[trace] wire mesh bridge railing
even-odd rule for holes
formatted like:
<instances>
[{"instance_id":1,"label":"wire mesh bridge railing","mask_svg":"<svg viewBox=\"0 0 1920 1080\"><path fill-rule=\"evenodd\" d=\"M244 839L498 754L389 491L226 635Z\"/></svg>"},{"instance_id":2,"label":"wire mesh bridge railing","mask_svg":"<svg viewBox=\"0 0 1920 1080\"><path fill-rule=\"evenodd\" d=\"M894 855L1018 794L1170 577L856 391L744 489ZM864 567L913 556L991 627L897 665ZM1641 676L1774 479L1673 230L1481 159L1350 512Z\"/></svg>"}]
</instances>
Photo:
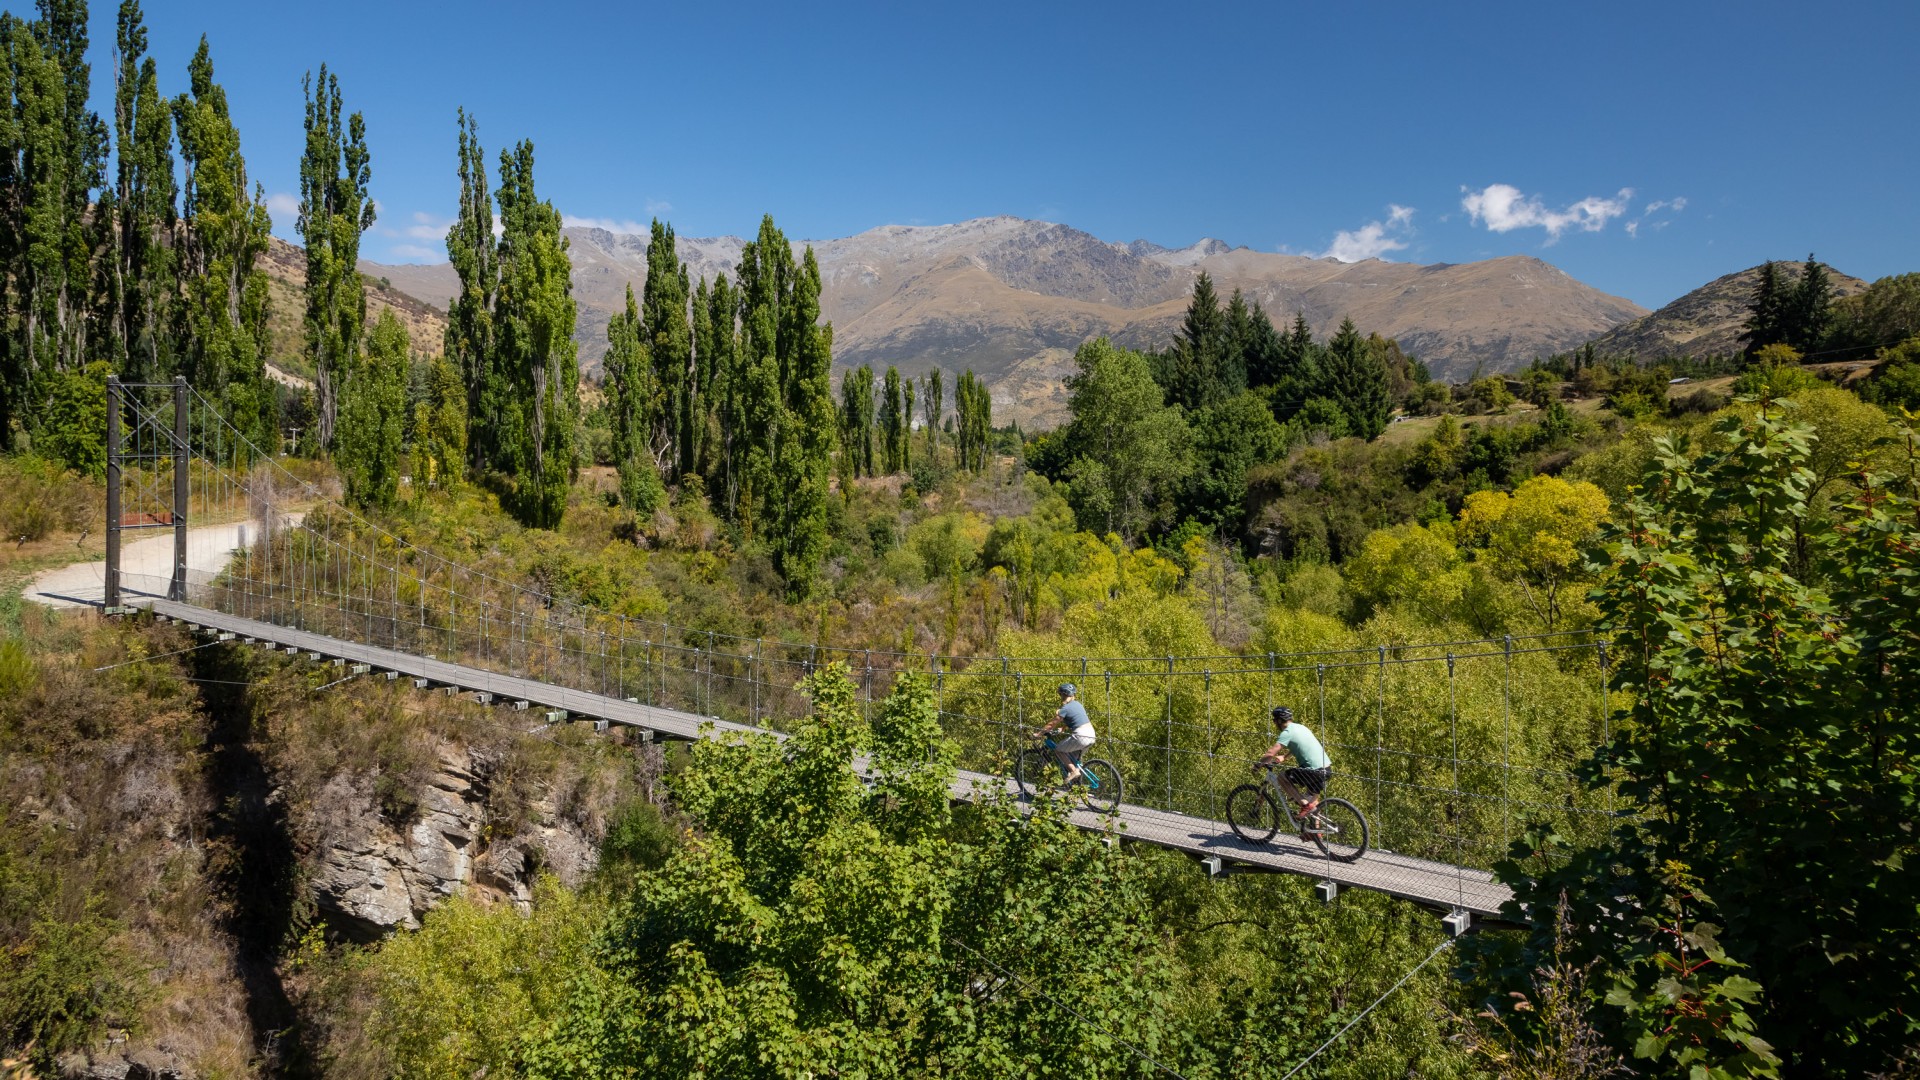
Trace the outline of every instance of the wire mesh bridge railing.
<instances>
[{"instance_id":1,"label":"wire mesh bridge railing","mask_svg":"<svg viewBox=\"0 0 1920 1080\"><path fill-rule=\"evenodd\" d=\"M907 672L927 679L965 769L1004 774L1017 749L1053 712L1060 682L1074 682L1100 734L1095 751L1122 771L1129 804L1223 822L1227 795L1271 741L1269 708L1284 703L1319 736L1334 761L1333 792L1359 804L1372 821L1375 848L1466 867L1487 867L1533 821L1575 836L1604 834L1618 814L1610 792L1585 785L1573 768L1609 732L1608 644L1592 634L1569 633L1312 652L1146 657L959 656L733 635L602 611L437 555L344 506L324 486L297 475L226 422L213 404L181 383L155 388L112 384L110 431L109 547L118 552L116 530L167 522L180 556L164 573L109 564L107 604L140 591L259 621L588 692L778 730L807 709L795 684L827 664L843 664L870 706ZM188 520L226 525L215 567L195 571L188 560Z\"/></svg>"}]
</instances>

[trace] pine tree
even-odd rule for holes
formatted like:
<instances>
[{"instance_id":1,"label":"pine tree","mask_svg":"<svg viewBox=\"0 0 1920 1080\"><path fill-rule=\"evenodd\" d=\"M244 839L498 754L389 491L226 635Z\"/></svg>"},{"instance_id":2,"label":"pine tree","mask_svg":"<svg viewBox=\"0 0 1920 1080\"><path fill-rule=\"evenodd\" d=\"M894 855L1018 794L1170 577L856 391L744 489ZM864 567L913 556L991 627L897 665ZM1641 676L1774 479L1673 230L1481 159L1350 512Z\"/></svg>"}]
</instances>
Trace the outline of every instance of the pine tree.
<instances>
[{"instance_id":1,"label":"pine tree","mask_svg":"<svg viewBox=\"0 0 1920 1080\"><path fill-rule=\"evenodd\" d=\"M1253 348L1258 331L1256 317L1265 318L1256 306L1250 306L1240 289L1236 288L1230 297L1226 310L1219 364L1218 378L1221 399L1234 397L1246 389L1249 383L1249 368L1248 355Z\"/></svg>"},{"instance_id":2,"label":"pine tree","mask_svg":"<svg viewBox=\"0 0 1920 1080\"><path fill-rule=\"evenodd\" d=\"M1777 264L1770 260L1763 264L1752 301L1749 306L1749 316L1744 325L1745 355L1750 359L1767 346L1784 341L1788 314L1787 308L1788 292L1780 280Z\"/></svg>"},{"instance_id":3,"label":"pine tree","mask_svg":"<svg viewBox=\"0 0 1920 1080\"><path fill-rule=\"evenodd\" d=\"M1169 401L1193 409L1205 407L1227 396L1222 380L1223 356L1229 344L1227 315L1222 312L1210 276L1204 272L1198 275L1181 331L1168 358L1166 391Z\"/></svg>"},{"instance_id":4,"label":"pine tree","mask_svg":"<svg viewBox=\"0 0 1920 1080\"><path fill-rule=\"evenodd\" d=\"M224 416L264 447L275 441L274 396L264 373L270 298L267 274L255 265L268 249L271 223L259 184L249 198L246 165L223 88L216 83L208 46L204 36L189 67L189 92L173 101L173 116L184 164L183 215L185 226L179 256L185 286L179 321L179 369L200 391L219 404Z\"/></svg>"},{"instance_id":5,"label":"pine tree","mask_svg":"<svg viewBox=\"0 0 1920 1080\"><path fill-rule=\"evenodd\" d=\"M1345 418L1349 433L1370 441L1384 431L1392 411L1387 378L1383 365L1349 319L1344 320L1325 350L1324 362L1315 396L1325 398L1338 406Z\"/></svg>"},{"instance_id":6,"label":"pine tree","mask_svg":"<svg viewBox=\"0 0 1920 1080\"><path fill-rule=\"evenodd\" d=\"M1240 345L1240 362L1244 368L1246 385L1251 388L1277 386L1286 381L1290 374L1287 368L1288 349L1286 340L1275 327L1271 319L1259 304L1255 303L1248 314L1246 331Z\"/></svg>"},{"instance_id":7,"label":"pine tree","mask_svg":"<svg viewBox=\"0 0 1920 1080\"><path fill-rule=\"evenodd\" d=\"M1785 342L1804 354L1814 352L1825 342L1833 323L1831 278L1826 268L1810 253L1799 281L1789 295L1786 306L1789 316Z\"/></svg>"},{"instance_id":8,"label":"pine tree","mask_svg":"<svg viewBox=\"0 0 1920 1080\"><path fill-rule=\"evenodd\" d=\"M320 446L331 448L343 378L357 362L365 319L365 294L357 266L361 234L373 225L376 211L368 190L371 172L363 117L358 111L345 118L337 78L322 64L318 79L304 79L306 145L301 164L301 203L297 227L306 248L306 304L305 331L307 356L314 370Z\"/></svg>"},{"instance_id":9,"label":"pine tree","mask_svg":"<svg viewBox=\"0 0 1920 1080\"><path fill-rule=\"evenodd\" d=\"M642 339L640 312L630 282L627 288L625 309L610 318L607 334L609 346L604 362L604 385L611 422L613 460L619 479L621 502L636 516L650 516L664 498L658 463L650 450L657 399L653 366Z\"/></svg>"},{"instance_id":10,"label":"pine tree","mask_svg":"<svg viewBox=\"0 0 1920 1080\"><path fill-rule=\"evenodd\" d=\"M505 385L504 372L495 364L493 315L498 289L498 269L492 200L489 192L484 152L478 139L476 119L462 109L457 112L458 142L459 210L446 238L447 253L460 281L460 290L450 303L444 346L445 356L459 368L467 397L467 450L474 469L486 471L501 459Z\"/></svg>"},{"instance_id":11,"label":"pine tree","mask_svg":"<svg viewBox=\"0 0 1920 1080\"><path fill-rule=\"evenodd\" d=\"M341 385L341 402L336 433L335 459L344 479L348 500L358 505L383 509L391 507L397 495L406 399L406 387L411 346L408 334L390 308L384 308L368 337L365 354Z\"/></svg>"},{"instance_id":12,"label":"pine tree","mask_svg":"<svg viewBox=\"0 0 1920 1080\"><path fill-rule=\"evenodd\" d=\"M499 244L499 293L494 315L497 350L510 394L504 407L505 453L502 463L516 480L511 507L520 521L532 527L557 528L564 514L567 494L577 467L575 434L578 420L578 372L574 335L578 308L570 293L570 260L558 210L538 198L534 185L534 145L525 139L511 151L501 151L498 200L503 229Z\"/></svg>"}]
</instances>

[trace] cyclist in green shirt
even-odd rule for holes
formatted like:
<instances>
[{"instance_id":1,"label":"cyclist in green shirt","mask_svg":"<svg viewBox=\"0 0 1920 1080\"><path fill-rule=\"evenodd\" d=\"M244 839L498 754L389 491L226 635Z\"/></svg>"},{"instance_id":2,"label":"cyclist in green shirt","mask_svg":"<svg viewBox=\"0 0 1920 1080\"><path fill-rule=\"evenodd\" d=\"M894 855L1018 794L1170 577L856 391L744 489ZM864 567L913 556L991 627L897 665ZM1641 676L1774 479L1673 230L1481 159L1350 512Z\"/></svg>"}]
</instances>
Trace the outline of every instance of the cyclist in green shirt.
<instances>
[{"instance_id":1,"label":"cyclist in green shirt","mask_svg":"<svg viewBox=\"0 0 1920 1080\"><path fill-rule=\"evenodd\" d=\"M1276 706L1270 715L1276 731L1276 740L1261 759L1262 764L1276 765L1290 755L1297 764L1283 770L1280 778L1283 791L1303 808L1303 820L1317 808L1321 794L1331 775L1330 758L1316 737L1305 725L1293 722L1292 710L1285 706Z\"/></svg>"}]
</instances>

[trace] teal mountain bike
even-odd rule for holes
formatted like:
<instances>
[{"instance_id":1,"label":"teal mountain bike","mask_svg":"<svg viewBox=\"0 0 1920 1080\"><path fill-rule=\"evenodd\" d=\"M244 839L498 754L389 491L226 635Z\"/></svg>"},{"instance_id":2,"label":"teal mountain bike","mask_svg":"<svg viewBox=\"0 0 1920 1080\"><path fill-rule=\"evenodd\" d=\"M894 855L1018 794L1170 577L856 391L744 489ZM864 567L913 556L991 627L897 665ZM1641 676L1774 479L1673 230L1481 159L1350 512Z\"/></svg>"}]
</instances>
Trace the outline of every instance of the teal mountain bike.
<instances>
[{"instance_id":1,"label":"teal mountain bike","mask_svg":"<svg viewBox=\"0 0 1920 1080\"><path fill-rule=\"evenodd\" d=\"M1121 776L1115 766L1103 759L1083 758L1080 763L1082 774L1066 789L1069 797L1100 813L1110 813L1121 803L1123 788ZM1015 760L1015 777L1022 796L1028 799L1034 798L1042 786L1065 781L1066 770L1054 754L1057 744L1052 737L1046 737L1042 743L1025 747Z\"/></svg>"}]
</instances>

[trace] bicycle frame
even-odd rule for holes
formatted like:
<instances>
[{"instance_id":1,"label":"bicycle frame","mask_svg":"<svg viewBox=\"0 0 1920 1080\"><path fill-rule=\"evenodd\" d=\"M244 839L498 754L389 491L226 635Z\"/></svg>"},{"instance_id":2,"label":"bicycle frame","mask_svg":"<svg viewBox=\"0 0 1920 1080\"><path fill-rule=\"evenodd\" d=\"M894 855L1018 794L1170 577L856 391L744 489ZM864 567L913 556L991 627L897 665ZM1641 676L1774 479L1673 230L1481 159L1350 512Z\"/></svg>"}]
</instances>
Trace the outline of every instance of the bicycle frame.
<instances>
[{"instance_id":1,"label":"bicycle frame","mask_svg":"<svg viewBox=\"0 0 1920 1080\"><path fill-rule=\"evenodd\" d=\"M1287 787L1282 781L1285 765L1268 765L1263 768L1266 773L1266 785L1272 790L1275 803L1279 805L1287 820L1289 828L1294 831L1299 831L1303 826L1300 819L1293 813L1294 799L1288 792Z\"/></svg>"},{"instance_id":2,"label":"bicycle frame","mask_svg":"<svg viewBox=\"0 0 1920 1080\"><path fill-rule=\"evenodd\" d=\"M1098 777L1091 772L1083 769L1081 779L1087 782L1090 790L1100 790L1101 786ZM1056 750L1058 745L1054 738L1050 734L1042 737L1042 747L1049 752ZM1060 761L1057 755L1049 755L1064 782L1067 776L1067 770L1065 764Z\"/></svg>"}]
</instances>

